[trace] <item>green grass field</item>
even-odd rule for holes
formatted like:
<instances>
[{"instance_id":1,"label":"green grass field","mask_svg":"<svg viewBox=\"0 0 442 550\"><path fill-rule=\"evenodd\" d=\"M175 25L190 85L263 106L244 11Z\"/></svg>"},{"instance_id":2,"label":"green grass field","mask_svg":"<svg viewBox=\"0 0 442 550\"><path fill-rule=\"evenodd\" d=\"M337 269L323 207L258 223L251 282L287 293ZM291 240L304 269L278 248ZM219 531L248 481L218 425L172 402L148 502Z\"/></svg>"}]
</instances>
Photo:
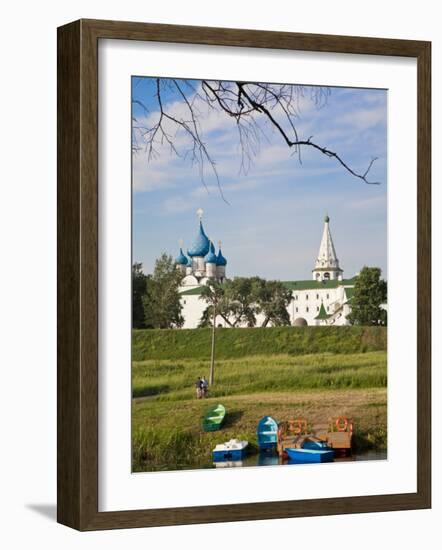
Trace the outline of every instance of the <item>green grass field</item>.
<instances>
[{"instance_id":1,"label":"green grass field","mask_svg":"<svg viewBox=\"0 0 442 550\"><path fill-rule=\"evenodd\" d=\"M296 327L236 328L217 329L217 356L224 359L261 355L283 354L296 355L319 353L361 353L369 351L385 351L387 347L387 332L385 327L365 327L349 326L347 327ZM149 359L179 360L183 358L198 359L210 359L211 328L191 330L134 330L132 344L133 360L138 362Z\"/></svg>"},{"instance_id":2,"label":"green grass field","mask_svg":"<svg viewBox=\"0 0 442 550\"><path fill-rule=\"evenodd\" d=\"M215 384L210 390L210 398L203 400L195 399L194 383L197 377L209 375L210 332L205 329L189 331L134 331L132 380L133 386L133 471L143 471L199 468L210 464L211 451L216 444L234 437L248 440L252 449L256 446L256 424L263 415L270 414L278 420L304 416L310 424L327 422L329 418L344 415L352 418L355 426L355 449L386 448L386 407L387 365L385 329L338 328L347 339L346 344L337 342L336 329L330 331L307 327L300 336L298 329L227 329L218 331ZM206 408L221 401L229 411L223 428L219 432L202 433L200 421ZM317 352L305 353L310 346ZM259 353L250 354L255 345ZM314 344L307 346L312 337Z\"/></svg>"}]
</instances>

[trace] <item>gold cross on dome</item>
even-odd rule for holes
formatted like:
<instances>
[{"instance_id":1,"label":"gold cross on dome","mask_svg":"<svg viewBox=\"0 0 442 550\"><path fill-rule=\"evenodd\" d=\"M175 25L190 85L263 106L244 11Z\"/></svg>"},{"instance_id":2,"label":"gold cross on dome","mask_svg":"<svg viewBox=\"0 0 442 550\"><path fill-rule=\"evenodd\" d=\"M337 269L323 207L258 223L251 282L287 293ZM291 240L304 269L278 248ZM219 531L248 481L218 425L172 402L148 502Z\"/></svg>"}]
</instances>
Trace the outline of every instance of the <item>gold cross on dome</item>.
<instances>
[{"instance_id":1,"label":"gold cross on dome","mask_svg":"<svg viewBox=\"0 0 442 550\"><path fill-rule=\"evenodd\" d=\"M202 208L198 208L197 212L196 210L197 215L201 221L204 212Z\"/></svg>"}]
</instances>

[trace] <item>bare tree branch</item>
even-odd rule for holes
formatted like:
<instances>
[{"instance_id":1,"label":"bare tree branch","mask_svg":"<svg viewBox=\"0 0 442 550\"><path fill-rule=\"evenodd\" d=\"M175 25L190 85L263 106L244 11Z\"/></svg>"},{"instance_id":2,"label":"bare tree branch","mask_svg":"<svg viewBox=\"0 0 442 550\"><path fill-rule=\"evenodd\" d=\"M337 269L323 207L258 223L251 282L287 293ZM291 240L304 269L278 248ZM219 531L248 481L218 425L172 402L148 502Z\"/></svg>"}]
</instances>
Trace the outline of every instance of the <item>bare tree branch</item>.
<instances>
[{"instance_id":1,"label":"bare tree branch","mask_svg":"<svg viewBox=\"0 0 442 550\"><path fill-rule=\"evenodd\" d=\"M378 185L381 182L368 181L367 176L369 171L376 159L377 158L372 158L365 172L361 174L355 171L336 153L311 141L312 136L305 140L296 139L292 141L264 103L257 103L245 90L245 84L237 82L238 87L251 106L257 111L266 115L267 117L279 132L289 147L310 146L331 158L335 158L344 168L354 176L362 180L368 184L374 184Z\"/></svg>"},{"instance_id":2,"label":"bare tree branch","mask_svg":"<svg viewBox=\"0 0 442 550\"><path fill-rule=\"evenodd\" d=\"M318 110L326 106L331 92L328 88L280 84L272 84L202 80L198 86L195 81L155 78L155 96L158 106L157 111L148 110L143 102L138 99L133 99L133 103L141 108L146 118L141 122L134 118L132 132L133 153L138 154L143 148L147 152L149 161L159 155L158 148L167 144L171 153L181 158L190 159L191 163L198 166L200 177L205 187L209 191L205 177L205 166L207 165L215 178L220 195L225 201L215 160L211 155L204 140L201 121L205 119L200 107L223 114L235 121L241 153L240 172L247 174L254 159L259 153L262 139L269 140L263 125L277 133L302 163L301 152L304 147L311 148L336 161L350 174L367 184L379 184L380 182L370 180L368 176L376 158L371 159L365 171L359 172L353 167L338 153L314 141L312 136L305 138L300 137L297 124L302 108L300 104L310 90L310 99ZM176 94L175 112L168 97L167 106L163 99L163 88L170 95ZM181 104L184 108L176 112L176 104Z\"/></svg>"}]
</instances>

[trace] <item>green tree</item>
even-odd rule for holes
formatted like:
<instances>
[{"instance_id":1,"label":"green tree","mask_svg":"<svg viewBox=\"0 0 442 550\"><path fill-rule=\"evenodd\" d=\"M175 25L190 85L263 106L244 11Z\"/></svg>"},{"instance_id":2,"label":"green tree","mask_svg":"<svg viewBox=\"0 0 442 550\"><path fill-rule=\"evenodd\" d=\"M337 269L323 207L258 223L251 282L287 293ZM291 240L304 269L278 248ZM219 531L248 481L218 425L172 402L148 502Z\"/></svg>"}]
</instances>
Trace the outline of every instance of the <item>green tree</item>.
<instances>
[{"instance_id":1,"label":"green tree","mask_svg":"<svg viewBox=\"0 0 442 550\"><path fill-rule=\"evenodd\" d=\"M145 323L146 328L178 328L183 325L184 319L181 313L182 307L180 300L180 296L178 291L182 277L181 273L177 270L172 257L164 253L156 261L154 271L152 275L147 276L146 281L146 292L143 298L143 303Z\"/></svg>"},{"instance_id":2,"label":"green tree","mask_svg":"<svg viewBox=\"0 0 442 550\"><path fill-rule=\"evenodd\" d=\"M258 277L245 278L240 277L227 281L222 285L214 281L210 281L203 288L199 299L205 300L208 305L201 318L200 327L213 326L213 308L216 303L216 315L220 317L231 327L235 327L246 324L249 328L256 326L256 314L264 314L264 320L262 326L267 326L270 322L275 326L290 325L290 318L287 308L291 300L291 292L281 283L277 281L267 281Z\"/></svg>"},{"instance_id":3,"label":"green tree","mask_svg":"<svg viewBox=\"0 0 442 550\"><path fill-rule=\"evenodd\" d=\"M254 286L254 278L237 277L227 282L225 292L227 298L231 306L231 314L233 318L233 326L237 326L244 323L249 327L254 327L256 324L256 320L257 306L255 302L255 297L253 292Z\"/></svg>"},{"instance_id":4,"label":"green tree","mask_svg":"<svg viewBox=\"0 0 442 550\"><path fill-rule=\"evenodd\" d=\"M386 303L387 299L387 282L381 278L381 268L372 268L364 266L356 280L351 305L352 310L348 318L351 324L368 325L387 325L387 312L379 306Z\"/></svg>"},{"instance_id":5,"label":"green tree","mask_svg":"<svg viewBox=\"0 0 442 550\"><path fill-rule=\"evenodd\" d=\"M146 276L142 270L142 263L134 263L132 267L132 325L134 329L140 329L145 328L145 320L143 302L143 298L146 292Z\"/></svg>"},{"instance_id":6,"label":"green tree","mask_svg":"<svg viewBox=\"0 0 442 550\"><path fill-rule=\"evenodd\" d=\"M213 322L213 308L216 301L216 313L231 327L236 327L245 323L249 327L254 327L256 323L257 304L255 303L254 288L254 278L239 277L227 281L221 285L214 281L209 281L207 285L203 287L200 299L204 300L208 305L202 316L199 327L211 326Z\"/></svg>"},{"instance_id":7,"label":"green tree","mask_svg":"<svg viewBox=\"0 0 442 550\"><path fill-rule=\"evenodd\" d=\"M291 293L280 281L268 281L255 277L253 281L254 288L253 292L257 307L258 312L264 315L263 327L267 326L270 321L273 326L279 326L290 325L290 317L287 308L290 303L292 298Z\"/></svg>"},{"instance_id":8,"label":"green tree","mask_svg":"<svg viewBox=\"0 0 442 550\"><path fill-rule=\"evenodd\" d=\"M223 285L214 280L210 280L202 287L199 299L204 300L208 305L204 311L199 324L199 327L207 327L213 325L214 307L216 307L216 314L223 319L229 326L233 327L234 325L230 318L230 317L235 310L235 306L226 295L226 290L227 282Z\"/></svg>"}]
</instances>

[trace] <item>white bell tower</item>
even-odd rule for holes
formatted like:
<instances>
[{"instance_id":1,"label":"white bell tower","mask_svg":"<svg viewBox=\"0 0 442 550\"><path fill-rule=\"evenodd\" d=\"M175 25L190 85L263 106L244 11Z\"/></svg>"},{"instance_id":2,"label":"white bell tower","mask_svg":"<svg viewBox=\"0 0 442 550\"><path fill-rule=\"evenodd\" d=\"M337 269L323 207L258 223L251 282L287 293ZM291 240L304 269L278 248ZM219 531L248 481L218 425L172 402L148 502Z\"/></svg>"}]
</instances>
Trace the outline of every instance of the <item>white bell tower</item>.
<instances>
[{"instance_id":1,"label":"white bell tower","mask_svg":"<svg viewBox=\"0 0 442 550\"><path fill-rule=\"evenodd\" d=\"M337 257L332 238L329 225L330 218L327 214L324 220L324 226L322 238L317 259L316 260L314 269L312 270L313 280L319 281L336 280L334 279L342 280L343 271L339 266L339 261Z\"/></svg>"}]
</instances>

